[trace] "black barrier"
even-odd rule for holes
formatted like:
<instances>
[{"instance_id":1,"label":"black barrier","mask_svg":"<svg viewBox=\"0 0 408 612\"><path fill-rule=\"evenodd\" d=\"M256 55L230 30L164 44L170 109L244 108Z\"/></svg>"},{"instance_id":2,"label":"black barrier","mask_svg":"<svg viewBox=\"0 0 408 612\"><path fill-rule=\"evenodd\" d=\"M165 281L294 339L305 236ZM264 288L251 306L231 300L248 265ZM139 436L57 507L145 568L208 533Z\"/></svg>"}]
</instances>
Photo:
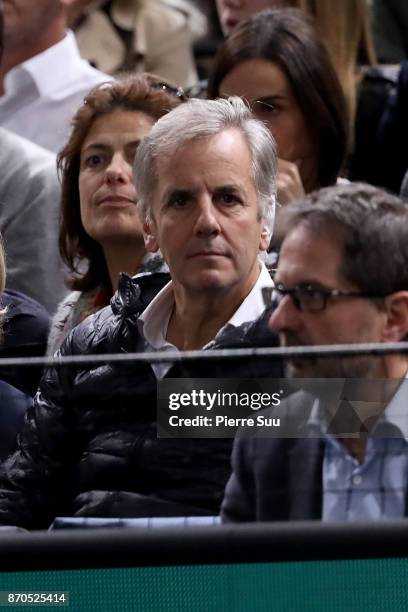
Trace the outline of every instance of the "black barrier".
<instances>
[{"instance_id":1,"label":"black barrier","mask_svg":"<svg viewBox=\"0 0 408 612\"><path fill-rule=\"evenodd\" d=\"M0 607L16 610L23 606L31 610L40 608L37 604L71 609L77 612L123 612L129 610L148 612L263 612L268 609L283 612L365 610L402 612L408 608L408 593L405 587L408 574L407 541L407 522L376 524L326 524L307 523L246 525L180 529L85 531L22 535L2 534L0 550Z\"/></svg>"},{"instance_id":2,"label":"black barrier","mask_svg":"<svg viewBox=\"0 0 408 612\"><path fill-rule=\"evenodd\" d=\"M88 355L82 355L54 357L0 358L0 367L38 366L49 367L60 367L72 365L137 362L162 363L175 362L204 361L216 359L226 360L233 359L264 358L288 359L298 357L305 357L330 356L335 357L361 355L365 354L378 356L388 354L408 353L408 341L398 343L374 343L327 345L283 347L266 348L222 349L190 351L177 351Z\"/></svg>"},{"instance_id":3,"label":"black barrier","mask_svg":"<svg viewBox=\"0 0 408 612\"><path fill-rule=\"evenodd\" d=\"M319 560L385 558L408 557L408 520L395 521L344 523L323 523L319 521L237 524L204 527L77 530L62 530L55 532L38 531L29 533L0 532L0 571L23 571L162 566L255 563Z\"/></svg>"}]
</instances>

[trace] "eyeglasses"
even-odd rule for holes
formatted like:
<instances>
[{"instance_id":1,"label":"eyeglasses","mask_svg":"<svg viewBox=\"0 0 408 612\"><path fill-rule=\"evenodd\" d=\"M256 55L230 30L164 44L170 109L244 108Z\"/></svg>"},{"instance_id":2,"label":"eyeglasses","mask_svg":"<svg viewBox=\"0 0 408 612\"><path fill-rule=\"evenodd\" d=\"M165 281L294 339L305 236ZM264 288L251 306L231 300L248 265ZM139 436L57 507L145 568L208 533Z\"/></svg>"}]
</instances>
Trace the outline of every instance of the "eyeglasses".
<instances>
[{"instance_id":1,"label":"eyeglasses","mask_svg":"<svg viewBox=\"0 0 408 612\"><path fill-rule=\"evenodd\" d=\"M185 102L189 99L187 95L182 88L174 85L172 85L163 81L156 82L151 82L151 86L155 89L163 91L166 93L173 95L181 100L181 101Z\"/></svg>"},{"instance_id":2,"label":"eyeglasses","mask_svg":"<svg viewBox=\"0 0 408 612\"><path fill-rule=\"evenodd\" d=\"M282 283L276 283L274 287L263 289L263 295L265 304L277 307L285 295L289 295L297 309L304 312L321 312L325 310L329 299L336 299L344 297L351 298L383 299L387 295L376 295L350 291L344 291L336 289L328 289L311 284L299 284L292 288L286 288Z\"/></svg>"}]
</instances>

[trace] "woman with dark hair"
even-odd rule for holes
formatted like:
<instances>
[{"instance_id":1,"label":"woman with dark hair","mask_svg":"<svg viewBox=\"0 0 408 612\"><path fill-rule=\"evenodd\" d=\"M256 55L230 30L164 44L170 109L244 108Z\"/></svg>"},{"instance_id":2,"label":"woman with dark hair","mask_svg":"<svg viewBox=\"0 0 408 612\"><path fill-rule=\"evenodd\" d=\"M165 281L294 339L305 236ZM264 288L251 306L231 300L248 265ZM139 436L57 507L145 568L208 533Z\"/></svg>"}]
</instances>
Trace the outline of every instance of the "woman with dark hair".
<instances>
[{"instance_id":1,"label":"woman with dark hair","mask_svg":"<svg viewBox=\"0 0 408 612\"><path fill-rule=\"evenodd\" d=\"M161 258L146 257L141 226L136 207L137 195L132 172L133 161L139 143L159 118L181 103L182 91L160 81L155 77L146 74L129 78L124 81L107 83L92 89L72 120L73 129L69 141L57 157L62 186L61 213L59 242L61 255L70 273L67 285L74 290L61 304L52 324L47 350L51 354L58 348L69 331L86 317L108 304L116 288L119 272L135 273L160 269L163 264Z\"/></svg>"},{"instance_id":2,"label":"woman with dark hair","mask_svg":"<svg viewBox=\"0 0 408 612\"><path fill-rule=\"evenodd\" d=\"M245 98L256 116L268 126L277 142L279 158L278 185L278 202L284 204L317 188L336 183L346 154L348 127L346 104L340 84L326 50L318 40L311 21L302 11L295 9L274 9L263 11L240 23L218 51L208 85L208 97L212 98L236 95Z\"/></svg>"}]
</instances>

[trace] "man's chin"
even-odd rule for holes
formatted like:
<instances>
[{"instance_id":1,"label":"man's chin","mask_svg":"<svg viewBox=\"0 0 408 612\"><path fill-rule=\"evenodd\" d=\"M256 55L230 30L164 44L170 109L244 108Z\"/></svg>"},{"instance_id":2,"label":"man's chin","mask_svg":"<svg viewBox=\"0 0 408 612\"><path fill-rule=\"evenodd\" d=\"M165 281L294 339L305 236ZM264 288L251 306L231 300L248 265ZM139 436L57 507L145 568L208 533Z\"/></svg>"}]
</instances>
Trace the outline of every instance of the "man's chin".
<instances>
[{"instance_id":1,"label":"man's chin","mask_svg":"<svg viewBox=\"0 0 408 612\"><path fill-rule=\"evenodd\" d=\"M213 291L222 290L231 286L231 280L224 273L214 269L215 270L197 271L197 273L191 276L185 284L191 288L196 291Z\"/></svg>"},{"instance_id":2,"label":"man's chin","mask_svg":"<svg viewBox=\"0 0 408 612\"><path fill-rule=\"evenodd\" d=\"M286 376L289 378L315 378L319 376L314 363L309 360L303 359L299 359L297 360L292 360L288 361L286 368Z\"/></svg>"}]
</instances>

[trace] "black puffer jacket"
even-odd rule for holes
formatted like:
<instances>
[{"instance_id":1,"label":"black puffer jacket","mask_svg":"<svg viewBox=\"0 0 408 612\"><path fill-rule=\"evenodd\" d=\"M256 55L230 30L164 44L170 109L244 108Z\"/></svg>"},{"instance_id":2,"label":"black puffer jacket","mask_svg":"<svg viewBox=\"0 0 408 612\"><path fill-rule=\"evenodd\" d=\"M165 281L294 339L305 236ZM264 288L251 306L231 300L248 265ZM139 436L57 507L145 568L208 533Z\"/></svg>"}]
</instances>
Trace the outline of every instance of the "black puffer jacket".
<instances>
[{"instance_id":1,"label":"black puffer jacket","mask_svg":"<svg viewBox=\"0 0 408 612\"><path fill-rule=\"evenodd\" d=\"M55 516L82 516L127 517L218 514L224 487L230 471L229 461L232 439L156 439L156 378L149 364L133 363L51 368L45 372L33 409L28 412L18 451L5 463L0 481L0 524L36 529L46 528ZM88 318L71 333L61 347L61 355L84 355L134 352L140 341L137 325L137 318L152 298L168 279L167 275L156 274L143 277L136 282L126 275L122 275L119 288L109 307ZM281 375L280 363L251 360L247 362L176 363L168 373L168 377L272 377ZM266 330L267 315L254 324L225 330L214 348L256 345L270 346L276 344L276 338Z\"/></svg>"}]
</instances>

